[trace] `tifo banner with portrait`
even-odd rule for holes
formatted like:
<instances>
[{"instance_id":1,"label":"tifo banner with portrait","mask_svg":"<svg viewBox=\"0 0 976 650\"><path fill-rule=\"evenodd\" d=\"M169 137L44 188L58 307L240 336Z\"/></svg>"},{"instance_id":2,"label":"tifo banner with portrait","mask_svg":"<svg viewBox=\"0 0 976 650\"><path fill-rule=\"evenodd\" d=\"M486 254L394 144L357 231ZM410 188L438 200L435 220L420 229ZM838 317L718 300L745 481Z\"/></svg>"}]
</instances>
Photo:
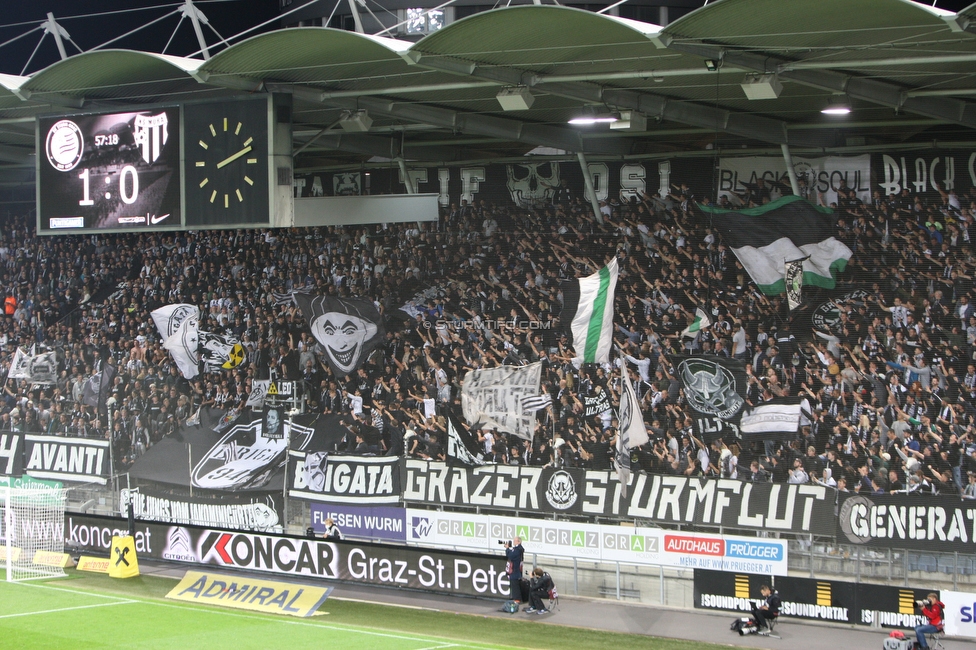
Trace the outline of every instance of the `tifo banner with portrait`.
<instances>
[{"instance_id":1,"label":"tifo banner with portrait","mask_svg":"<svg viewBox=\"0 0 976 650\"><path fill-rule=\"evenodd\" d=\"M837 540L841 543L893 549L907 548L932 553L936 552L973 554L976 549L976 501L946 496L908 497L904 495L877 495L847 493L841 495L837 519Z\"/></svg>"},{"instance_id":2,"label":"tifo banner with portrait","mask_svg":"<svg viewBox=\"0 0 976 650\"><path fill-rule=\"evenodd\" d=\"M493 465L474 468L450 466L442 462L407 459L405 463L403 502L462 508L477 507L540 515L559 513L605 517L641 518L663 524L707 526L833 536L836 526L834 507L836 493L835 489L814 485L755 484L732 479L705 479L638 473L628 478L626 498L616 473L608 470L572 470L541 467Z\"/></svg>"},{"instance_id":3,"label":"tifo banner with portrait","mask_svg":"<svg viewBox=\"0 0 976 650\"><path fill-rule=\"evenodd\" d=\"M753 603L759 606L763 603L759 587L766 585L775 587L781 599L781 617L828 621L859 625L910 629L927 622L916 607L916 601L925 598L928 593L939 590L902 588L860 583L782 576L757 575L737 572L733 573L696 569L694 573L694 608L749 612Z\"/></svg>"},{"instance_id":4,"label":"tifo banner with portrait","mask_svg":"<svg viewBox=\"0 0 976 650\"><path fill-rule=\"evenodd\" d=\"M456 513L407 508L407 544L441 548L445 547L491 553L500 551L499 541L521 537L526 553L559 558L572 558L637 565L653 565L680 568L706 568L715 570L763 573L774 575L787 575L787 540L750 538L670 531L653 528L560 522L550 520Z\"/></svg>"},{"instance_id":5,"label":"tifo banner with portrait","mask_svg":"<svg viewBox=\"0 0 976 650\"><path fill-rule=\"evenodd\" d=\"M502 552L490 555L346 541L336 542L312 538L139 522L136 526L135 547L140 558L161 559L224 569L234 569L293 578L315 578L420 590L451 595L508 598L510 581L505 573L506 558ZM128 529L125 519L84 515L70 515L66 517L64 534L66 547L78 551L102 555L109 551L112 535Z\"/></svg>"}]
</instances>

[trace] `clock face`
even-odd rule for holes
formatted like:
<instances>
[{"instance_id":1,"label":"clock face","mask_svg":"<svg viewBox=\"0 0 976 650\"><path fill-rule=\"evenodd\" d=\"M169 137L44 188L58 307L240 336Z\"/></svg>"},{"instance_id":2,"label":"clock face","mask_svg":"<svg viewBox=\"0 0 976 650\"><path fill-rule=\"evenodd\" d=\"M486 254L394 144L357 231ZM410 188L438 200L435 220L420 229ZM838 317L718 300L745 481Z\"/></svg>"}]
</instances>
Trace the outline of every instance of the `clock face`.
<instances>
[{"instance_id":1,"label":"clock face","mask_svg":"<svg viewBox=\"0 0 976 650\"><path fill-rule=\"evenodd\" d=\"M263 99L200 105L186 105L185 110L186 127L185 148L187 226L269 224L267 100Z\"/></svg>"}]
</instances>

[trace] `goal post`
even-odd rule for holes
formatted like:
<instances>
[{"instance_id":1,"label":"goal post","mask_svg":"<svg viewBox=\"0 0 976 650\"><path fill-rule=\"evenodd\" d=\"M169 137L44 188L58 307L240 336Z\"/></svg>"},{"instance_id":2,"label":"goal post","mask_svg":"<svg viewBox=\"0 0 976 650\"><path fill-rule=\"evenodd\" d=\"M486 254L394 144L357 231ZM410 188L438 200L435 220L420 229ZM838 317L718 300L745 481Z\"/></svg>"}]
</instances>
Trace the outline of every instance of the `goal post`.
<instances>
[{"instance_id":1,"label":"goal post","mask_svg":"<svg viewBox=\"0 0 976 650\"><path fill-rule=\"evenodd\" d=\"M60 559L64 552L64 516L66 496L64 488L58 483L28 478L0 478L0 544L0 562L3 566L6 581L11 582L64 576L65 572Z\"/></svg>"}]
</instances>

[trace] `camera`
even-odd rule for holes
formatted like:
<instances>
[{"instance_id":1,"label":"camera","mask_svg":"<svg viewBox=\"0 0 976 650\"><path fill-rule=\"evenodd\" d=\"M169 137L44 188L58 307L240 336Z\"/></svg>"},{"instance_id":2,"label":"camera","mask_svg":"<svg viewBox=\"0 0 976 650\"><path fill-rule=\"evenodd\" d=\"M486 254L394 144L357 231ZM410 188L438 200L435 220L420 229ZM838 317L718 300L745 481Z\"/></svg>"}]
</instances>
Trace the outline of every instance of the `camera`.
<instances>
[{"instance_id":1,"label":"camera","mask_svg":"<svg viewBox=\"0 0 976 650\"><path fill-rule=\"evenodd\" d=\"M509 543L505 540L498 539L497 542L500 545L506 545Z\"/></svg>"}]
</instances>

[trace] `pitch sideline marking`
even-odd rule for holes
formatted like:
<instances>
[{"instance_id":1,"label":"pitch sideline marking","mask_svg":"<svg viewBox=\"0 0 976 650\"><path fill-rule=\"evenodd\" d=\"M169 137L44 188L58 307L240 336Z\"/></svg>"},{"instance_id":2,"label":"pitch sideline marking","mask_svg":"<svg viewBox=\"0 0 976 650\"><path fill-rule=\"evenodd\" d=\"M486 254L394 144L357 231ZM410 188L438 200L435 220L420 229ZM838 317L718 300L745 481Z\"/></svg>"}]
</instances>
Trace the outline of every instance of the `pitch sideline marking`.
<instances>
[{"instance_id":1,"label":"pitch sideline marking","mask_svg":"<svg viewBox=\"0 0 976 650\"><path fill-rule=\"evenodd\" d=\"M122 601L114 604L140 603L197 612L207 611L212 613L239 618L253 619L257 616L213 609L201 609L197 607L179 605L175 604L144 599L129 599L87 591L39 584L23 583L12 583L31 587L59 591L81 595L90 595ZM283 617L279 622L292 625L335 630L409 641L424 642L437 641L437 637L414 637L341 626L292 620ZM432 646L438 648L456 647L463 648L494 648L499 646L485 645L474 645L449 643L446 645Z\"/></svg>"},{"instance_id":2,"label":"pitch sideline marking","mask_svg":"<svg viewBox=\"0 0 976 650\"><path fill-rule=\"evenodd\" d=\"M135 603L138 601L130 600L118 602L104 603L76 606L46 610L0 615L0 619L38 615L56 613L61 613L69 611L122 605Z\"/></svg>"}]
</instances>

